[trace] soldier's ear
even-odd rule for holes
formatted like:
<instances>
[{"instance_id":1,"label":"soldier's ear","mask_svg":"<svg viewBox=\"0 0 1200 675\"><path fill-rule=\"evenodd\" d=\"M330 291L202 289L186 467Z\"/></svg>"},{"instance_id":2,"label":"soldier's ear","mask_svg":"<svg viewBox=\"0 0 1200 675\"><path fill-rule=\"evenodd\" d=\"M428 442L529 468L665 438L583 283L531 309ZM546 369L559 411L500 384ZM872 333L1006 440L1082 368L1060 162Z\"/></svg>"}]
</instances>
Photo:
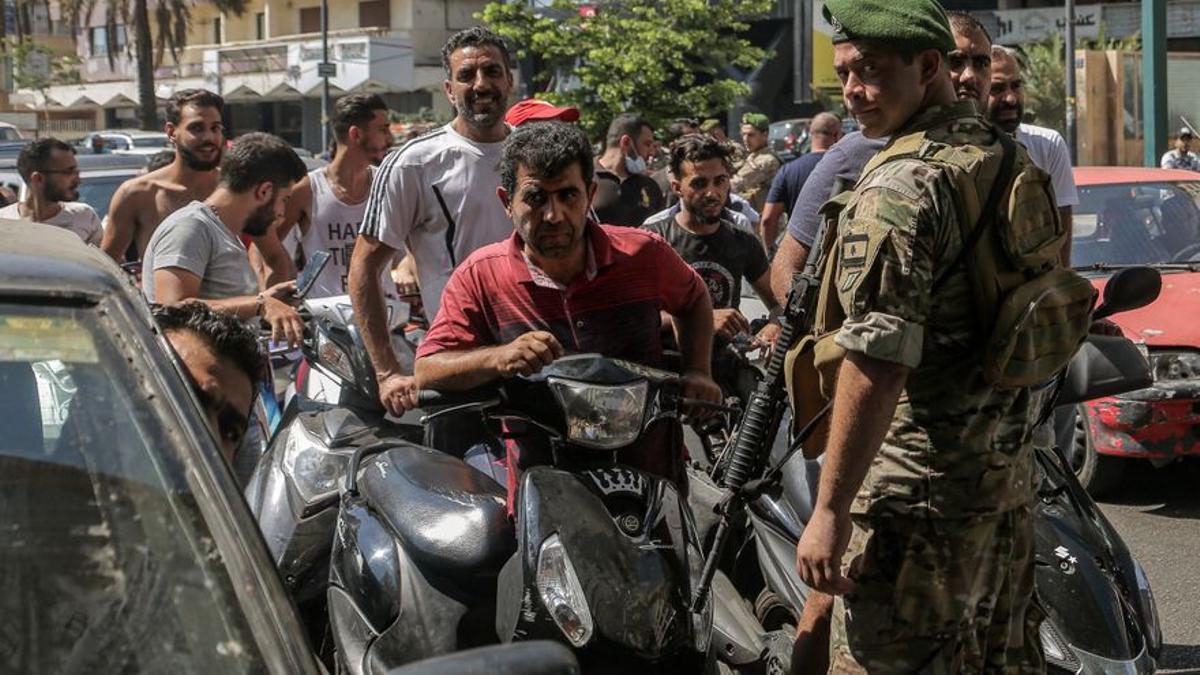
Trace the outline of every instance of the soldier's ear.
<instances>
[{"instance_id":1,"label":"soldier's ear","mask_svg":"<svg viewBox=\"0 0 1200 675\"><path fill-rule=\"evenodd\" d=\"M935 49L926 49L915 56L916 60L920 70L920 81L923 86L928 86L938 78L947 76L945 68L948 68L948 62L945 55Z\"/></svg>"}]
</instances>

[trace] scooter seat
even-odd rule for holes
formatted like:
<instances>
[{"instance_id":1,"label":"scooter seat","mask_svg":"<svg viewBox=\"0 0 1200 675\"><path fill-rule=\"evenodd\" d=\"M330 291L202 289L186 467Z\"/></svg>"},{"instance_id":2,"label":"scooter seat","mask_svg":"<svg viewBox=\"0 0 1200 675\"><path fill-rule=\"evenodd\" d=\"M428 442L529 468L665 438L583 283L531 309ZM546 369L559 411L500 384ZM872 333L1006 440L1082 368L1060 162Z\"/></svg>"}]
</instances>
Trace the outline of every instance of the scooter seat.
<instances>
[{"instance_id":1,"label":"scooter seat","mask_svg":"<svg viewBox=\"0 0 1200 675\"><path fill-rule=\"evenodd\" d=\"M489 477L457 458L435 450L411 444L400 444L363 462L358 483L362 495L370 507L380 515L397 535L408 554L423 567L435 573L454 576L495 575L515 550L515 538L512 525L507 516L505 489Z\"/></svg>"}]
</instances>

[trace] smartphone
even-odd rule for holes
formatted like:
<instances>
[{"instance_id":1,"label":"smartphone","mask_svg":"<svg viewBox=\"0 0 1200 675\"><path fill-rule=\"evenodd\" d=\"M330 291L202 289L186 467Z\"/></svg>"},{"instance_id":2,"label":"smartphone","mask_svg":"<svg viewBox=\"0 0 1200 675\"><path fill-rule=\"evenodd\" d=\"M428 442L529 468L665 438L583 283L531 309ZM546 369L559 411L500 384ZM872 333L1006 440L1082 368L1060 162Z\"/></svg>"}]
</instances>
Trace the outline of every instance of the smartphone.
<instances>
[{"instance_id":1,"label":"smartphone","mask_svg":"<svg viewBox=\"0 0 1200 675\"><path fill-rule=\"evenodd\" d=\"M297 288L295 293L295 297L304 299L311 290L320 274L329 262L331 255L328 251L320 250L314 253L309 259L297 279Z\"/></svg>"}]
</instances>

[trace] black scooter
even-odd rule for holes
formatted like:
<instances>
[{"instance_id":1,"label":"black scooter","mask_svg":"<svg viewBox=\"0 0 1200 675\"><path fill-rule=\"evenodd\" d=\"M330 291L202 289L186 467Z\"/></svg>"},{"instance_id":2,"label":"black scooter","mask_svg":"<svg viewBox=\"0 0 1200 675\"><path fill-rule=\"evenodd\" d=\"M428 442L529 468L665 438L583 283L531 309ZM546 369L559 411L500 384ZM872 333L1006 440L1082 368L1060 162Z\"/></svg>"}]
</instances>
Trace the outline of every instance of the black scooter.
<instances>
[{"instance_id":1,"label":"black scooter","mask_svg":"<svg viewBox=\"0 0 1200 675\"><path fill-rule=\"evenodd\" d=\"M671 482L619 463L618 454L654 426L673 420L680 402L677 375L591 354L560 358L535 376L506 380L497 387L454 396L422 392L423 405L452 406L434 415L476 411L492 422L504 420L504 435L545 441L552 461L524 471L515 503L516 527L507 517L504 486L452 455L411 444L360 450L352 460L338 518L329 589L330 621L341 665L354 675L487 642L552 638L573 648L585 671L700 673L709 659L715 602L692 610L703 559L693 520L684 498ZM735 645L736 628L719 634L719 651L764 657L769 648L759 635ZM738 618L737 609L720 611Z\"/></svg>"},{"instance_id":2,"label":"black scooter","mask_svg":"<svg viewBox=\"0 0 1200 675\"><path fill-rule=\"evenodd\" d=\"M1038 449L1037 460L1043 476L1035 512L1036 589L1047 618L1039 630L1050 672L1091 673L1151 673L1162 643L1155 603L1145 573L1080 484L1059 450ZM813 511L821 460L806 460L799 453L783 456L762 452L761 462L750 471L756 478L740 500L744 526L734 535L743 545L729 548L736 552L719 561L747 600L754 603L757 619L768 629L796 623L810 592L794 572L796 546ZM1141 388L1152 383L1147 362L1131 341L1120 337L1090 336L1061 377L1046 407L1073 405L1083 401ZM1149 304L1156 298L1161 281L1156 270L1145 268L1125 270L1109 281L1096 319ZM709 475L693 474L693 506L703 527L723 493Z\"/></svg>"},{"instance_id":3,"label":"black scooter","mask_svg":"<svg viewBox=\"0 0 1200 675\"><path fill-rule=\"evenodd\" d=\"M287 589L293 596L313 643L326 659L332 654L332 644L327 635L326 591L329 577L329 558L337 515L338 495L354 453L361 448L421 439L423 432L415 412L399 420L388 417L379 402L375 375L353 317L353 311L347 295L306 301L302 313L307 320L307 337L277 432L258 462L246 488L246 496ZM399 334L392 341L401 361L411 369L415 349ZM389 303L389 315L403 308Z\"/></svg>"}]
</instances>

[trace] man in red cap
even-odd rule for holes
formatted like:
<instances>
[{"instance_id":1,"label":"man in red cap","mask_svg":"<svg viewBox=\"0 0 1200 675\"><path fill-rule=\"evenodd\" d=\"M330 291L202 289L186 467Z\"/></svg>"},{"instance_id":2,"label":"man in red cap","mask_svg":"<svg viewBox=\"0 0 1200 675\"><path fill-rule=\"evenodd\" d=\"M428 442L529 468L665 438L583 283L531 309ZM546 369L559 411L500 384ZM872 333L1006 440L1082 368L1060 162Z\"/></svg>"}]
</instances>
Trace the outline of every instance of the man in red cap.
<instances>
[{"instance_id":1,"label":"man in red cap","mask_svg":"<svg viewBox=\"0 0 1200 675\"><path fill-rule=\"evenodd\" d=\"M576 122L580 116L579 110L573 106L557 107L547 101L531 98L519 102L510 107L505 116L505 121L514 128L531 121L545 121L556 120L571 123Z\"/></svg>"}]
</instances>

